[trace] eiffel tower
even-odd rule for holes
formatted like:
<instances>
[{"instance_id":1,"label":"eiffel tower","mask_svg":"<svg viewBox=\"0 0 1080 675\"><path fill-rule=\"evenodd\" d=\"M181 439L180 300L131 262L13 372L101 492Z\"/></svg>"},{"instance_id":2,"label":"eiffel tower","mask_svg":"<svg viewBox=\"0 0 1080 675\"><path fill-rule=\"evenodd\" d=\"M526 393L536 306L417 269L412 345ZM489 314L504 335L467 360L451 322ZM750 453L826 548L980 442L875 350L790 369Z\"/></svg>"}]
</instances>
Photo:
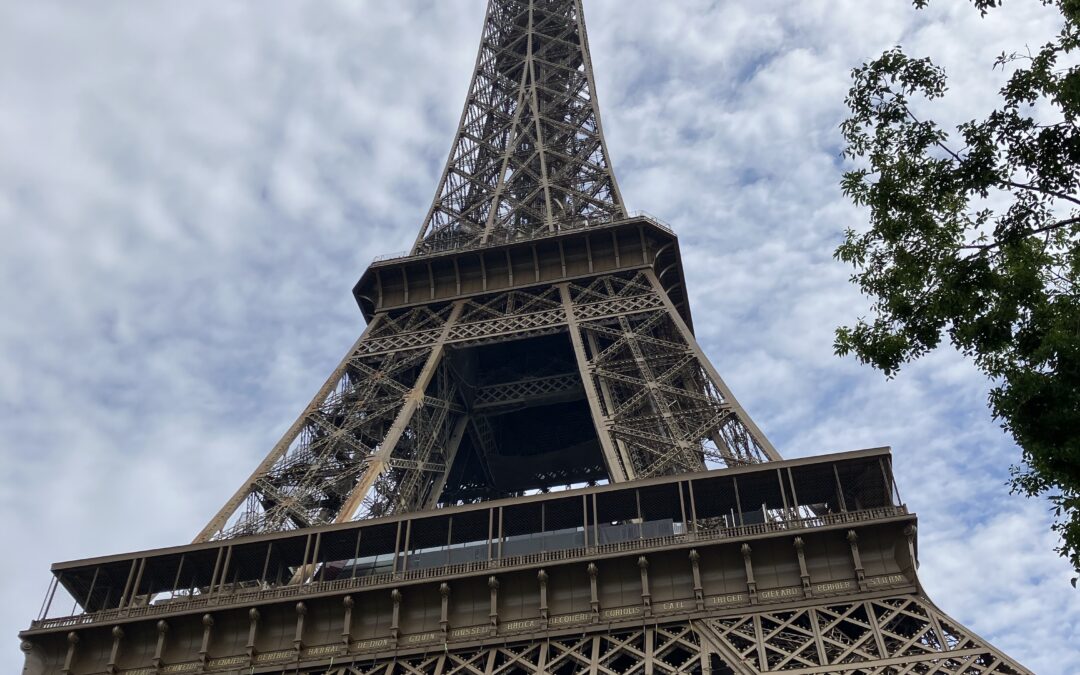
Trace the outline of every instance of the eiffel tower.
<instances>
[{"instance_id":1,"label":"eiffel tower","mask_svg":"<svg viewBox=\"0 0 1080 675\"><path fill-rule=\"evenodd\" d=\"M478 57L463 114L439 186L411 253L375 260L352 290L368 326L288 432L189 545L56 564L41 614L21 635L27 674L296 673L315 675L710 675L774 673L1029 673L929 601L917 577L916 520L898 497L888 448L784 461L725 385L694 338L677 237L663 222L625 209L603 137L581 0L489 0ZM52 616L52 598L60 586L76 600L78 613Z\"/></svg>"}]
</instances>

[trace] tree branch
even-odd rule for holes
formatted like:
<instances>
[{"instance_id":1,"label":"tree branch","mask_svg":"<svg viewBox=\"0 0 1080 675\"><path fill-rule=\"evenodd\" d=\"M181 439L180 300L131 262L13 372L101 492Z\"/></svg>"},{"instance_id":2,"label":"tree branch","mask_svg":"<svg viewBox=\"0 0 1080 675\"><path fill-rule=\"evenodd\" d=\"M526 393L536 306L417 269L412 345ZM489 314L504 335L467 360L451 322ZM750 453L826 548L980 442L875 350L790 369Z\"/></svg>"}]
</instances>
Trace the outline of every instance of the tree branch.
<instances>
[{"instance_id":1,"label":"tree branch","mask_svg":"<svg viewBox=\"0 0 1080 675\"><path fill-rule=\"evenodd\" d=\"M1003 180L1002 184L1010 187L1039 192L1050 196L1069 201L1080 206L1080 199L1071 196L1066 194L1038 187L1028 184L1016 183L1011 181Z\"/></svg>"},{"instance_id":2,"label":"tree branch","mask_svg":"<svg viewBox=\"0 0 1080 675\"><path fill-rule=\"evenodd\" d=\"M1038 228L1028 231L1022 236L1032 236L1051 231L1063 227L1075 224L1080 223L1080 217L1075 217L1063 220ZM968 245L960 246L958 250L973 250L986 251L1001 246L1001 241L996 241L983 245Z\"/></svg>"},{"instance_id":3,"label":"tree branch","mask_svg":"<svg viewBox=\"0 0 1080 675\"><path fill-rule=\"evenodd\" d=\"M1029 184L1018 183L1008 180L1002 179L997 181L1002 186L1037 192L1043 194L1071 202L1080 206L1080 200L1072 196L1062 193L1037 187ZM933 143L958 162L964 161L960 154L950 148L940 141L935 141ZM917 124L921 124L921 120L914 115L906 104L901 104L905 113Z\"/></svg>"}]
</instances>

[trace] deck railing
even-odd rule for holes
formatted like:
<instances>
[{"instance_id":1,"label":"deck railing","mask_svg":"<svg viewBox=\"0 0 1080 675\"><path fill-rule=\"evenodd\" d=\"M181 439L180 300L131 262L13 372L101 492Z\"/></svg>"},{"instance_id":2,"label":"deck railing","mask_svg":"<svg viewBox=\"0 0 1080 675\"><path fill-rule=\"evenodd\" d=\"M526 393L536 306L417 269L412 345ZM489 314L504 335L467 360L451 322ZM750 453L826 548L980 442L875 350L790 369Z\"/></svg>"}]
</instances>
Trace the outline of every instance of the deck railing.
<instances>
[{"instance_id":1,"label":"deck railing","mask_svg":"<svg viewBox=\"0 0 1080 675\"><path fill-rule=\"evenodd\" d=\"M506 240L490 241L483 243L473 242L456 245L453 239L438 243L432 243L431 247L415 254L410 250L378 255L372 260L372 264L412 257L418 259L450 252L463 252L516 241L536 241L558 236L569 231L579 231L598 226L608 226L635 220L644 220L670 234L674 235L672 228L666 223L645 211L637 210L628 213L626 217L617 218L610 216L601 216L556 222L555 231L527 237L520 240Z\"/></svg>"},{"instance_id":2,"label":"deck railing","mask_svg":"<svg viewBox=\"0 0 1080 675\"><path fill-rule=\"evenodd\" d=\"M634 539L599 545L539 552L516 556L393 572L270 588L241 588L229 592L200 595L137 607L131 607L32 621L30 629L54 629L126 619L191 611L210 606L265 602L302 596L360 589L403 582L464 575L515 567L592 558L598 555L632 552L697 543L705 543L838 525L862 523L908 514L907 508L902 505L770 521L742 526L701 529L660 537Z\"/></svg>"}]
</instances>

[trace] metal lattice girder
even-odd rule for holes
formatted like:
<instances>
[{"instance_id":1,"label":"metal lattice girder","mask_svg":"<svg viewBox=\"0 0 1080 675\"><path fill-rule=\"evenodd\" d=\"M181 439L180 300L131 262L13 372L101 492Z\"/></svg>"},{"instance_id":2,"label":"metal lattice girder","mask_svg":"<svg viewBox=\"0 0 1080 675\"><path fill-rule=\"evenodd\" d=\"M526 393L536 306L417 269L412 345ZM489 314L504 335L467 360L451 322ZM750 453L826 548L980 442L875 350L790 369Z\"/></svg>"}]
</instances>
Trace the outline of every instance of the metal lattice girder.
<instances>
[{"instance_id":1,"label":"metal lattice girder","mask_svg":"<svg viewBox=\"0 0 1080 675\"><path fill-rule=\"evenodd\" d=\"M442 355L446 335L464 306L459 303L436 310L421 307L378 316L294 425L238 491L201 532L196 540L246 535L349 520L356 515L375 516L421 507L452 459L454 431L463 413L453 379L446 375ZM440 333L433 344L368 355L363 347L370 341L432 327Z\"/></svg>"},{"instance_id":2,"label":"metal lattice girder","mask_svg":"<svg viewBox=\"0 0 1080 675\"><path fill-rule=\"evenodd\" d=\"M385 675L391 671L405 675L540 675L546 673L565 675L701 675L711 669L711 648L703 643L694 627L688 621L615 632L543 638L531 641L400 656L388 661L367 661L310 671L305 671L305 675ZM751 672L736 665L730 672L742 674Z\"/></svg>"},{"instance_id":3,"label":"metal lattice girder","mask_svg":"<svg viewBox=\"0 0 1080 675\"><path fill-rule=\"evenodd\" d=\"M729 465L765 461L779 456L727 390L649 269L628 275L607 275L564 286L567 310L572 313L571 330L582 366L582 378L591 383L595 397L594 412L609 438L605 449L629 479L703 469L707 460ZM595 307L616 304L620 312L596 312Z\"/></svg>"},{"instance_id":4,"label":"metal lattice girder","mask_svg":"<svg viewBox=\"0 0 1080 675\"><path fill-rule=\"evenodd\" d=\"M616 632L599 629L581 634L557 637L541 633L531 640L402 656L389 660L366 660L325 670L305 671L310 675L382 675L392 662L394 671L415 675L540 675L547 672L568 675L695 675L713 672L758 675L766 673L862 675L1031 675L1028 671L936 609L931 603L914 595L830 604L820 603L807 607L652 625Z\"/></svg>"},{"instance_id":5,"label":"metal lattice girder","mask_svg":"<svg viewBox=\"0 0 1080 675\"><path fill-rule=\"evenodd\" d=\"M706 619L698 624L710 640L734 654L755 673L774 672L841 673L847 675L867 673L931 673L945 675L1021 675L1029 672L919 596L901 596L830 604L823 603L806 607Z\"/></svg>"},{"instance_id":6,"label":"metal lattice girder","mask_svg":"<svg viewBox=\"0 0 1080 675\"><path fill-rule=\"evenodd\" d=\"M581 380L577 373L529 378L516 381L491 385L478 389L472 408L478 411L490 408L497 408L526 402L544 401L582 392Z\"/></svg>"},{"instance_id":7,"label":"metal lattice girder","mask_svg":"<svg viewBox=\"0 0 1080 675\"><path fill-rule=\"evenodd\" d=\"M602 132L581 0L490 0L470 90L450 155L430 210L413 249L415 254L515 240L622 218L626 213L611 166Z\"/></svg>"},{"instance_id":8,"label":"metal lattice girder","mask_svg":"<svg viewBox=\"0 0 1080 675\"><path fill-rule=\"evenodd\" d=\"M703 353L650 269L597 276L575 282L490 293L459 300L380 313L307 410L237 494L208 525L199 538L237 536L411 511L436 504L463 436L468 433L480 469L492 480L488 464L498 451L485 415L502 406L548 404L585 395L610 481L701 470L709 462L730 466L779 458L772 447L734 399ZM444 354L448 348L476 347L558 333L567 334L578 366L574 373L534 375L472 388L468 397ZM564 474L553 470L543 474L553 481Z\"/></svg>"}]
</instances>

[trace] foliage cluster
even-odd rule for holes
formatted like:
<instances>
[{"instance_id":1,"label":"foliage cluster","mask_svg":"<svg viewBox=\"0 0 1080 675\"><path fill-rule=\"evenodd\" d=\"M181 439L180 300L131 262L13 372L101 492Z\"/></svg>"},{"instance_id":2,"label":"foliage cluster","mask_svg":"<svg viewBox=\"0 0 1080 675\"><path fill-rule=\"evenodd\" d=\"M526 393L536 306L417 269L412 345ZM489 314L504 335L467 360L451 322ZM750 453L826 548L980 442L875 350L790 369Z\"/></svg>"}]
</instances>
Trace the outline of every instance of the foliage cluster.
<instances>
[{"instance_id":1,"label":"foliage cluster","mask_svg":"<svg viewBox=\"0 0 1080 675\"><path fill-rule=\"evenodd\" d=\"M897 46L853 71L853 83L846 101L851 115L841 126L846 155L859 167L844 174L842 189L851 200L869 210L869 230L848 232L835 256L856 268L851 280L873 300L872 317L837 330L835 349L839 355L851 354L889 375L948 340L992 380L989 408L1023 451L1020 463L1012 468L1013 491L1050 498L1055 514L1054 530L1062 537L1059 552L1080 569L1080 230L1080 0L1044 0L1062 13L1061 32L1037 49L1001 54L994 65L1005 77L996 108L948 130L931 118L937 100L947 96L946 73L927 58L912 58ZM1002 0L971 0L984 15Z\"/></svg>"}]
</instances>

